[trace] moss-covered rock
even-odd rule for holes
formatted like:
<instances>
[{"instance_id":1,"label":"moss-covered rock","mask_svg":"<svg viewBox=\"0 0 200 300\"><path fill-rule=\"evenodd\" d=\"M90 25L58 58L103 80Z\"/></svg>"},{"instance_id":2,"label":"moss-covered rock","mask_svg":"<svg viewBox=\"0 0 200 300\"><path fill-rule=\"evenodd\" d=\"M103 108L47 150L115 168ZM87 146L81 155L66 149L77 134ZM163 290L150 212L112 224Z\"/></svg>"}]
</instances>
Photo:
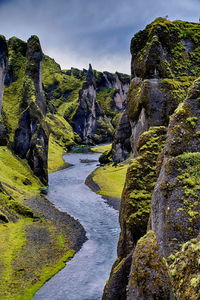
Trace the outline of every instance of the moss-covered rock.
<instances>
[{"instance_id":1,"label":"moss-covered rock","mask_svg":"<svg viewBox=\"0 0 200 300\"><path fill-rule=\"evenodd\" d=\"M199 57L198 53L200 44L200 37L198 33L199 27L199 23L192 23L180 21L176 21L172 22L162 18L157 18L156 20L147 26L144 30L137 33L133 38L131 43L132 63L132 74L142 78L153 78L155 77L170 78L181 75L190 76L198 76L199 70Z\"/></svg>"},{"instance_id":2,"label":"moss-covered rock","mask_svg":"<svg viewBox=\"0 0 200 300\"><path fill-rule=\"evenodd\" d=\"M127 296L127 300L135 299L136 300L145 300L147 299L152 300L156 299L165 300L173 299L171 282L166 262L160 254L158 244L156 240L156 236L153 231L149 231L146 235L139 240L137 244L133 254L131 271L129 280Z\"/></svg>"},{"instance_id":3,"label":"moss-covered rock","mask_svg":"<svg viewBox=\"0 0 200 300\"><path fill-rule=\"evenodd\" d=\"M138 144L138 149L139 156L132 161L127 171L126 179L122 195L120 210L120 221L121 231L118 246L118 264L122 263L122 261L132 253L137 241L146 233L151 207L151 199L153 191L158 175L156 162L160 152L164 146L166 137L166 129L163 125L159 127L152 127L140 137ZM117 277L116 279L112 269L106 293L112 293L109 291L110 283L115 279L115 286L123 287L123 297L118 299L126 299L126 287L124 283L128 284L128 278ZM129 269L126 274L130 272L130 267Z\"/></svg>"},{"instance_id":4,"label":"moss-covered rock","mask_svg":"<svg viewBox=\"0 0 200 300\"><path fill-rule=\"evenodd\" d=\"M27 47L27 43L15 37L12 38L7 41L8 47L8 70L6 76L2 112L4 124L8 137L8 141L12 143L14 140L14 135L17 128L20 115L20 107L22 99L23 83L24 83L25 73L27 61L26 55Z\"/></svg>"},{"instance_id":5,"label":"moss-covered rock","mask_svg":"<svg viewBox=\"0 0 200 300\"><path fill-rule=\"evenodd\" d=\"M199 90L199 81L197 81L189 94L188 98L180 105L171 119L169 125L166 145L164 149L164 154L163 163L156 187L153 194L152 201L152 208L151 219L152 227L157 235L159 243L163 256L167 256L171 253L179 250L181 244L197 236L199 229L200 196L199 189L199 163L200 141L198 133L200 129L200 119Z\"/></svg>"},{"instance_id":6,"label":"moss-covered rock","mask_svg":"<svg viewBox=\"0 0 200 300\"><path fill-rule=\"evenodd\" d=\"M169 259L170 261L170 265L169 270L172 277L173 288L175 293L176 299L195 300L200 299L200 292L199 288L200 282L200 271L199 273L200 265L200 235L195 239L190 240L182 245L181 250L174 255L171 255Z\"/></svg>"},{"instance_id":7,"label":"moss-covered rock","mask_svg":"<svg viewBox=\"0 0 200 300\"><path fill-rule=\"evenodd\" d=\"M126 299L125 294L126 296L126 288L128 284L129 270L130 270L132 258L131 254L127 257L122 259L118 258L117 259L113 265L111 272L112 276L106 284L105 286L103 295L102 300L114 300L112 299L119 300L124 300Z\"/></svg>"},{"instance_id":8,"label":"moss-covered rock","mask_svg":"<svg viewBox=\"0 0 200 300\"><path fill-rule=\"evenodd\" d=\"M120 211L120 218L121 232L118 247L118 254L121 258L129 254L132 250L138 239L146 233L151 206L151 199L153 190L158 176L156 162L160 152L164 146L166 137L166 128L162 126L160 127L152 127L139 138L138 148L139 156L133 160L127 172L125 185L122 196Z\"/></svg>"},{"instance_id":9,"label":"moss-covered rock","mask_svg":"<svg viewBox=\"0 0 200 300\"><path fill-rule=\"evenodd\" d=\"M39 40L36 36L33 36L28 40L26 56L27 60L26 74L24 80L22 94L22 99L20 105L20 113L18 127L15 133L14 144L13 148L16 154L22 158L26 158L34 173L43 183L47 184L48 180L47 164L48 152L48 140L49 130L44 118L47 110L46 103L42 87L41 68L42 52Z\"/></svg>"},{"instance_id":10,"label":"moss-covered rock","mask_svg":"<svg viewBox=\"0 0 200 300\"><path fill-rule=\"evenodd\" d=\"M6 42L5 37L1 35L0 38L0 115L1 113L2 104L4 89L4 83L7 70L8 60L8 51Z\"/></svg>"},{"instance_id":11,"label":"moss-covered rock","mask_svg":"<svg viewBox=\"0 0 200 300\"><path fill-rule=\"evenodd\" d=\"M199 163L200 101L200 88L199 79L194 83L193 87L189 89L193 82L199 75L199 57L198 53L200 44L199 23L191 23L179 21L172 22L162 18L158 18L143 30L136 34L131 43L132 65L132 79L127 99L127 113L131 128L130 136L125 139L131 141L131 150L135 158L128 170L120 208L120 216L121 232L118 247L118 264L123 264L123 259L133 252L132 274L130 274L129 287L129 293L127 297L124 278L115 278L115 289L119 285L124 292L121 299L189 299L186 290L183 286L184 282L194 300L199 298L196 288L198 269L197 265L187 273L179 276L176 271L180 270L177 256L180 255L182 262L187 259L187 252L180 251L182 244L198 236L199 230L199 214L200 210L199 201ZM175 270L176 276L175 280L169 273L169 267L165 264L165 260L170 254L170 259L176 255L176 264L171 268ZM150 233L140 240L134 251L137 240L146 233L147 227L152 229L156 234ZM106 295L109 295L109 287L114 277L113 269L106 290ZM117 152L121 152L124 145L123 141ZM165 145L166 131L163 127L167 127L167 141ZM171 280L174 296L172 294Z\"/></svg>"},{"instance_id":12,"label":"moss-covered rock","mask_svg":"<svg viewBox=\"0 0 200 300\"><path fill-rule=\"evenodd\" d=\"M4 36L0 36L0 145L2 145L6 144L6 133L5 126L3 122L1 113L2 111L2 103L4 91L4 83L7 71L8 63L8 51L6 41Z\"/></svg>"},{"instance_id":13,"label":"moss-covered rock","mask_svg":"<svg viewBox=\"0 0 200 300\"><path fill-rule=\"evenodd\" d=\"M81 71L77 69L73 68L70 70L61 70L58 64L52 59L44 55L43 62L43 78L44 88L48 104L48 109L50 113L55 113L62 116L69 122L73 129L80 137L83 143L98 143L110 141L113 134L113 129L112 120L119 112L123 110L126 104L126 97L130 80L128 75L117 73L118 74L113 74L106 72L102 73L92 69L91 64L88 71L86 70Z\"/></svg>"}]
</instances>

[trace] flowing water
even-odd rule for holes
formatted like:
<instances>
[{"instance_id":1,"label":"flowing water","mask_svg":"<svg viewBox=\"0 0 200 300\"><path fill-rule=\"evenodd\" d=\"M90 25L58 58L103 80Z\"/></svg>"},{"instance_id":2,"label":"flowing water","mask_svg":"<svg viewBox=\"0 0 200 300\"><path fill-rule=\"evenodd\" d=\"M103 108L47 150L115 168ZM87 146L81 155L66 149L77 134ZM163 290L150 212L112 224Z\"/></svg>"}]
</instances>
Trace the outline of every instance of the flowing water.
<instances>
[{"instance_id":1,"label":"flowing water","mask_svg":"<svg viewBox=\"0 0 200 300\"><path fill-rule=\"evenodd\" d=\"M70 262L67 263L66 267L59 272L42 287L35 295L34 300L96 300L101 299L105 283L108 278L113 263L116 257L117 242L119 233L118 212L107 204L103 198L90 190L84 183L86 178L96 167L97 162L81 163L80 159L98 160L99 154L84 154L66 154L64 158L68 162L75 165L67 169L50 174L49 183L49 191L47 197L57 208L68 213L72 216L80 221L86 231L88 240L83 245L81 249Z\"/></svg>"}]
</instances>

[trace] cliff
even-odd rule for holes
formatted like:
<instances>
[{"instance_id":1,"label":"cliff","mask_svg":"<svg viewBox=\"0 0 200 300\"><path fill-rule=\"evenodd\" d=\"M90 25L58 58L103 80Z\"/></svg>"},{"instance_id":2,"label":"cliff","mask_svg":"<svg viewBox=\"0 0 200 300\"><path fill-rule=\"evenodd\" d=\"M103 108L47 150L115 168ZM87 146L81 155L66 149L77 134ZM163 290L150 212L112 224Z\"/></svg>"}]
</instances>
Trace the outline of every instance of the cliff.
<instances>
[{"instance_id":1,"label":"cliff","mask_svg":"<svg viewBox=\"0 0 200 300\"><path fill-rule=\"evenodd\" d=\"M131 49L132 59L131 63L132 77L131 83L127 98L127 110L128 118L131 128L130 142L132 146L133 153L137 156L137 143L139 136L151 126L167 126L169 121L169 117L174 111L180 102L186 97L188 88L191 86L195 76L197 77L199 73L199 59L198 55L199 39L198 34L199 24L179 21L173 22L159 18L149 25L143 30L137 33L131 41ZM123 161L124 157L120 154L121 150L119 145L117 137L116 141L113 145L113 159L119 161ZM117 128L120 132L120 127Z\"/></svg>"},{"instance_id":2,"label":"cliff","mask_svg":"<svg viewBox=\"0 0 200 300\"><path fill-rule=\"evenodd\" d=\"M0 36L0 117L1 115L2 105L4 90L4 83L6 75L8 63L8 50L6 41L4 36ZM4 125L2 121L2 117L1 116L0 125L0 145L4 145L5 142L6 144L5 137L5 130Z\"/></svg>"},{"instance_id":3,"label":"cliff","mask_svg":"<svg viewBox=\"0 0 200 300\"><path fill-rule=\"evenodd\" d=\"M85 239L85 231L79 223L67 214L59 212L49 201L40 195L41 191L48 183L48 154L52 157L56 148L55 155L49 165L58 167L57 157L62 155L60 144L74 143L74 136L71 126L63 119L58 116L48 115L48 104L44 95L42 79L42 62L44 58L38 37L32 36L27 43L15 37L8 40L1 36L0 41L0 92L2 109L0 132L0 238L2 242L0 248L1 255L0 260L0 273L1 277L0 288L0 298L9 300L18 298L25 299L31 299L38 288L48 279L61 269L80 247ZM50 149L47 148L50 140Z\"/></svg>"},{"instance_id":4,"label":"cliff","mask_svg":"<svg viewBox=\"0 0 200 300\"><path fill-rule=\"evenodd\" d=\"M35 35L28 40L26 54L27 63L25 73L25 79L23 85L22 98L20 108L19 122L15 133L13 150L22 159L26 158L34 174L46 185L48 181L48 171L47 167L48 157L48 139L49 133L45 118L47 108L42 85L42 73L41 69L42 53L41 47L38 39Z\"/></svg>"},{"instance_id":5,"label":"cliff","mask_svg":"<svg viewBox=\"0 0 200 300\"><path fill-rule=\"evenodd\" d=\"M132 77L127 99L126 120L126 128L131 128L128 138L128 130L119 138L124 126L124 122L119 123L112 148L112 158L117 162L122 161L128 157L128 151L133 153L133 161L128 169L120 206L120 220L121 232L118 245L118 257L114 264L108 281L105 288L103 299L199 299L199 271L198 267L199 247L199 217L200 213L199 200L199 165L198 156L200 151L199 146L199 81L198 77L200 63L198 53L200 45L199 30L199 24L179 21L173 22L159 18L135 35L131 43L132 63L131 61ZM192 264L190 254L194 260Z\"/></svg>"}]
</instances>

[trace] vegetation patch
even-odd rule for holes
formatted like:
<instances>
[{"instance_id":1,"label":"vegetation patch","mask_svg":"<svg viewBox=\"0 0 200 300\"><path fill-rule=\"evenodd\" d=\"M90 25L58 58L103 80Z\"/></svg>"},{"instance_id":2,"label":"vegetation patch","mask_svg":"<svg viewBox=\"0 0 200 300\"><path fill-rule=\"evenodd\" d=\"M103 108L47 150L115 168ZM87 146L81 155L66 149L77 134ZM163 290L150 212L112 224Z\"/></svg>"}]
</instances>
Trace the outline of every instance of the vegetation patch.
<instances>
[{"instance_id":1,"label":"vegetation patch","mask_svg":"<svg viewBox=\"0 0 200 300\"><path fill-rule=\"evenodd\" d=\"M91 151L95 152L102 153L106 151L110 151L112 146L112 144L108 144L106 145L102 145L89 148L91 149Z\"/></svg>"},{"instance_id":2,"label":"vegetation patch","mask_svg":"<svg viewBox=\"0 0 200 300\"><path fill-rule=\"evenodd\" d=\"M199 288L200 282L200 276L199 272L200 262L199 258L200 256L200 240L198 236L196 239L193 239L183 244L181 250L174 255L169 257L170 267L169 268L172 279L173 289L177 299L183 299L188 300L193 299L195 300L200 298L200 292Z\"/></svg>"},{"instance_id":3,"label":"vegetation patch","mask_svg":"<svg viewBox=\"0 0 200 300\"><path fill-rule=\"evenodd\" d=\"M62 268L64 267L66 261L67 261L74 255L75 251L70 249L69 248L68 242L62 234L59 234L55 226L47 220L33 223L32 219L20 219L16 224L10 223L5 226L0 224L0 238L2 242L0 246L1 257L0 258L0 271L1 275L0 290L0 299L9 300L15 299L20 300L26 299L27 300L32 299L34 294L44 283L48 279Z\"/></svg>"},{"instance_id":4,"label":"vegetation patch","mask_svg":"<svg viewBox=\"0 0 200 300\"><path fill-rule=\"evenodd\" d=\"M93 173L93 178L94 182L98 185L100 189L98 192L101 196L116 198L120 199L123 189L125 181L127 169L129 165L125 163L124 164L120 164L116 166L114 166L110 164L96 169Z\"/></svg>"},{"instance_id":5,"label":"vegetation patch","mask_svg":"<svg viewBox=\"0 0 200 300\"><path fill-rule=\"evenodd\" d=\"M124 225L126 229L130 232L132 237L135 242L142 236L145 234L149 217L151 206L151 201L152 193L158 176L157 167L157 159L165 144L166 134L166 129L163 125L159 127L151 127L148 131L143 133L140 137L138 143L138 149L139 155L136 159L132 160L132 162L128 169L127 174L126 181L123 194L122 209L124 211L123 220Z\"/></svg>"}]
</instances>

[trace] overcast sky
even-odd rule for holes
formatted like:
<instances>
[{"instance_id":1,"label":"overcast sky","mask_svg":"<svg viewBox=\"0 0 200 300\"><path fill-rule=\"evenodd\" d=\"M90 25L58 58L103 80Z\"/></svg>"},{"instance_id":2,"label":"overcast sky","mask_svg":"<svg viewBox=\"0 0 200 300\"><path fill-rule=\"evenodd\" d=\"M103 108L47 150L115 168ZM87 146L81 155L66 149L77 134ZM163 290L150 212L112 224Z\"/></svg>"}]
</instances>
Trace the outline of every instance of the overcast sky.
<instances>
[{"instance_id":1,"label":"overcast sky","mask_svg":"<svg viewBox=\"0 0 200 300\"><path fill-rule=\"evenodd\" d=\"M184 20L197 22L200 15L200 0L0 0L0 34L4 35L8 38L16 36L26 41L31 35L35 34L39 36L44 53L52 57L60 64L62 68L71 68L71 66L79 68L87 68L90 62L95 69L102 71L105 70L113 72L117 71L121 72L130 73L130 55L129 51L131 38L138 30L142 29L149 23L153 21L156 17L168 15L170 20L180 19Z\"/></svg>"}]
</instances>

